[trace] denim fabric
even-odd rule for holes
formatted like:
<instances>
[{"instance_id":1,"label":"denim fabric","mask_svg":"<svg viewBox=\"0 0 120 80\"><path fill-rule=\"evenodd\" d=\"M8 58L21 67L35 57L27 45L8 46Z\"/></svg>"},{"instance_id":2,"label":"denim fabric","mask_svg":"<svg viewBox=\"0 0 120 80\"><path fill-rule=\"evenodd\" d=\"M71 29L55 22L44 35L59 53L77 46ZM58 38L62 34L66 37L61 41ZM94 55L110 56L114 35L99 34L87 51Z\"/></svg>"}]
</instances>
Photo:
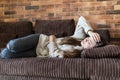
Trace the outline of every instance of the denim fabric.
<instances>
[{"instance_id":1,"label":"denim fabric","mask_svg":"<svg viewBox=\"0 0 120 80\"><path fill-rule=\"evenodd\" d=\"M0 54L1 58L7 59L14 58L19 58L32 57L36 57L36 54L35 49L31 49L23 52L18 52L16 53L12 52L6 48L4 48L1 52Z\"/></svg>"},{"instance_id":2,"label":"denim fabric","mask_svg":"<svg viewBox=\"0 0 120 80\"><path fill-rule=\"evenodd\" d=\"M21 52L32 49L36 47L39 39L39 34L33 34L23 37L11 40L8 42L7 47L9 50L10 51L14 53L18 53Z\"/></svg>"}]
</instances>

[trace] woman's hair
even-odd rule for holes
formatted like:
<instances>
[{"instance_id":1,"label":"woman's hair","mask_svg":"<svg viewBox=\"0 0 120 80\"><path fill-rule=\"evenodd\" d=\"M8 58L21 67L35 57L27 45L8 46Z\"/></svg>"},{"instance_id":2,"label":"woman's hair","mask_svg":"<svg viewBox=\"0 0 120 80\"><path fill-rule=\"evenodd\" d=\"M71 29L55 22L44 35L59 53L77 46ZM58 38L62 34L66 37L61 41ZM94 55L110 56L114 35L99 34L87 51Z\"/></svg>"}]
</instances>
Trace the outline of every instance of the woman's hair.
<instances>
[{"instance_id":1,"label":"woman's hair","mask_svg":"<svg viewBox=\"0 0 120 80\"><path fill-rule=\"evenodd\" d=\"M79 58L81 54L82 50L78 50L76 49L72 51L64 51L64 58Z\"/></svg>"},{"instance_id":2,"label":"woman's hair","mask_svg":"<svg viewBox=\"0 0 120 80\"><path fill-rule=\"evenodd\" d=\"M70 37L63 37L65 38L61 41L60 45L67 44L77 46L79 46L77 45L81 46L81 41L78 41L77 39Z\"/></svg>"}]
</instances>

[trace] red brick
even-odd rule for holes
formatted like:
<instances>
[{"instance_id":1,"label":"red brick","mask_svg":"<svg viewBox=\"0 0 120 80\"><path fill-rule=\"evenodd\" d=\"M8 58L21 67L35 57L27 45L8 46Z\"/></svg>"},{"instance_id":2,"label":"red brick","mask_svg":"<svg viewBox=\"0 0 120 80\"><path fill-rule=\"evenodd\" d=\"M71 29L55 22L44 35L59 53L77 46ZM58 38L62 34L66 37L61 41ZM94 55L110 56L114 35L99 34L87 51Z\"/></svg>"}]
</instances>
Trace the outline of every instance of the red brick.
<instances>
[{"instance_id":1,"label":"red brick","mask_svg":"<svg viewBox=\"0 0 120 80\"><path fill-rule=\"evenodd\" d=\"M114 15L114 19L116 19L120 20L120 14L118 15Z\"/></svg>"},{"instance_id":2,"label":"red brick","mask_svg":"<svg viewBox=\"0 0 120 80\"><path fill-rule=\"evenodd\" d=\"M80 11L76 12L71 13L75 16L84 16L89 15L89 12L87 11Z\"/></svg>"},{"instance_id":3,"label":"red brick","mask_svg":"<svg viewBox=\"0 0 120 80\"><path fill-rule=\"evenodd\" d=\"M120 1L118 0L117 3L118 4L120 4Z\"/></svg>"},{"instance_id":4,"label":"red brick","mask_svg":"<svg viewBox=\"0 0 120 80\"><path fill-rule=\"evenodd\" d=\"M120 22L120 19L109 19L105 21L108 23L116 23Z\"/></svg>"},{"instance_id":5,"label":"red brick","mask_svg":"<svg viewBox=\"0 0 120 80\"><path fill-rule=\"evenodd\" d=\"M79 8L80 7L84 7L89 6L89 2L79 2L71 4L71 7L78 7Z\"/></svg>"},{"instance_id":6,"label":"red brick","mask_svg":"<svg viewBox=\"0 0 120 80\"><path fill-rule=\"evenodd\" d=\"M76 11L77 13L78 9L79 8L63 8L63 12L69 12Z\"/></svg>"},{"instance_id":7,"label":"red brick","mask_svg":"<svg viewBox=\"0 0 120 80\"><path fill-rule=\"evenodd\" d=\"M93 2L97 0L79 0L81 2L92 2L93 1Z\"/></svg>"},{"instance_id":8,"label":"red brick","mask_svg":"<svg viewBox=\"0 0 120 80\"><path fill-rule=\"evenodd\" d=\"M107 13L104 11L89 11L89 14L92 15L105 15Z\"/></svg>"},{"instance_id":9,"label":"red brick","mask_svg":"<svg viewBox=\"0 0 120 80\"><path fill-rule=\"evenodd\" d=\"M120 10L120 5L115 5L114 8L114 10Z\"/></svg>"},{"instance_id":10,"label":"red brick","mask_svg":"<svg viewBox=\"0 0 120 80\"><path fill-rule=\"evenodd\" d=\"M97 5L96 10L110 10L114 9L114 6L98 6Z\"/></svg>"},{"instance_id":11,"label":"red brick","mask_svg":"<svg viewBox=\"0 0 120 80\"><path fill-rule=\"evenodd\" d=\"M78 2L78 0L63 0L63 3L73 3Z\"/></svg>"},{"instance_id":12,"label":"red brick","mask_svg":"<svg viewBox=\"0 0 120 80\"><path fill-rule=\"evenodd\" d=\"M64 17L62 16L70 16L72 14L68 12L58 12L54 14L56 14L56 16Z\"/></svg>"},{"instance_id":13,"label":"red brick","mask_svg":"<svg viewBox=\"0 0 120 80\"><path fill-rule=\"evenodd\" d=\"M81 11L92 11L97 9L94 7L82 7L78 9Z\"/></svg>"}]
</instances>

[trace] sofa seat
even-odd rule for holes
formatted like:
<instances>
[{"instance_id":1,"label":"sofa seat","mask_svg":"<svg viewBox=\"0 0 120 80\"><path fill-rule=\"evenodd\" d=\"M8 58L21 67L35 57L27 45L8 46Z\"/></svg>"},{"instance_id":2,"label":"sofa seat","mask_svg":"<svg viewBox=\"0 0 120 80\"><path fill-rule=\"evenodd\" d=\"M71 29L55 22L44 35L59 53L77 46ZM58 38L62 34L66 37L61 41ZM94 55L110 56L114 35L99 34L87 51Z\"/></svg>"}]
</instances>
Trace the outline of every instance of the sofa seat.
<instances>
[{"instance_id":1,"label":"sofa seat","mask_svg":"<svg viewBox=\"0 0 120 80\"><path fill-rule=\"evenodd\" d=\"M72 58L66 58L62 59L56 58L22 58L18 59L10 59L6 60L4 59L0 59L0 76L2 79L3 80L9 80L9 78L11 78L10 80L44 80L71 80L86 79L86 80L90 78L91 76L95 76L116 77L120 77L120 60L118 59L104 58L98 59L94 59Z\"/></svg>"}]
</instances>

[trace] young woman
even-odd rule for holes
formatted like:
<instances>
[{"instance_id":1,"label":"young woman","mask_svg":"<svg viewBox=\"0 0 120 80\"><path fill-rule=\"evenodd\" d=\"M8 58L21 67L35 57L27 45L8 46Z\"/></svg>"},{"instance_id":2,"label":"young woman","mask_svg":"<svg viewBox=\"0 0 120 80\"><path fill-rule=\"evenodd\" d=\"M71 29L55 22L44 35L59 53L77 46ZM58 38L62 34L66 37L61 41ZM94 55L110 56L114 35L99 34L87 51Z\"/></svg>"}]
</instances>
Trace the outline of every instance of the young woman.
<instances>
[{"instance_id":1,"label":"young woman","mask_svg":"<svg viewBox=\"0 0 120 80\"><path fill-rule=\"evenodd\" d=\"M7 45L7 48L6 48L2 50L0 56L1 54L1 58L12 58L29 57L36 57L36 53L37 55L37 57L63 57L61 58L66 57L78 57L79 54L80 56L81 51L85 49L96 47L97 43L102 41L101 40L100 35L97 33L93 32L93 30L89 24L88 23L86 19L82 16L78 19L78 21L74 34L71 36L59 38L57 38L53 35L49 36L42 34L34 34L24 37L12 40L11 39ZM35 53L33 48L36 47L37 46L36 51ZM88 37L86 37L86 34L90 36ZM24 50L25 49L27 50Z\"/></svg>"},{"instance_id":2,"label":"young woman","mask_svg":"<svg viewBox=\"0 0 120 80\"><path fill-rule=\"evenodd\" d=\"M101 39L99 34L94 32L93 31L93 30L88 23L86 19L82 16L81 16L78 21L74 34L71 36L60 38L55 39L57 38L53 35L49 36L42 34L40 36L36 51L38 57L63 57L61 58L66 57L79 57L80 54L82 50L90 48L96 47L98 42L101 42ZM90 35L88 36L90 37L86 37L86 34Z\"/></svg>"}]
</instances>

